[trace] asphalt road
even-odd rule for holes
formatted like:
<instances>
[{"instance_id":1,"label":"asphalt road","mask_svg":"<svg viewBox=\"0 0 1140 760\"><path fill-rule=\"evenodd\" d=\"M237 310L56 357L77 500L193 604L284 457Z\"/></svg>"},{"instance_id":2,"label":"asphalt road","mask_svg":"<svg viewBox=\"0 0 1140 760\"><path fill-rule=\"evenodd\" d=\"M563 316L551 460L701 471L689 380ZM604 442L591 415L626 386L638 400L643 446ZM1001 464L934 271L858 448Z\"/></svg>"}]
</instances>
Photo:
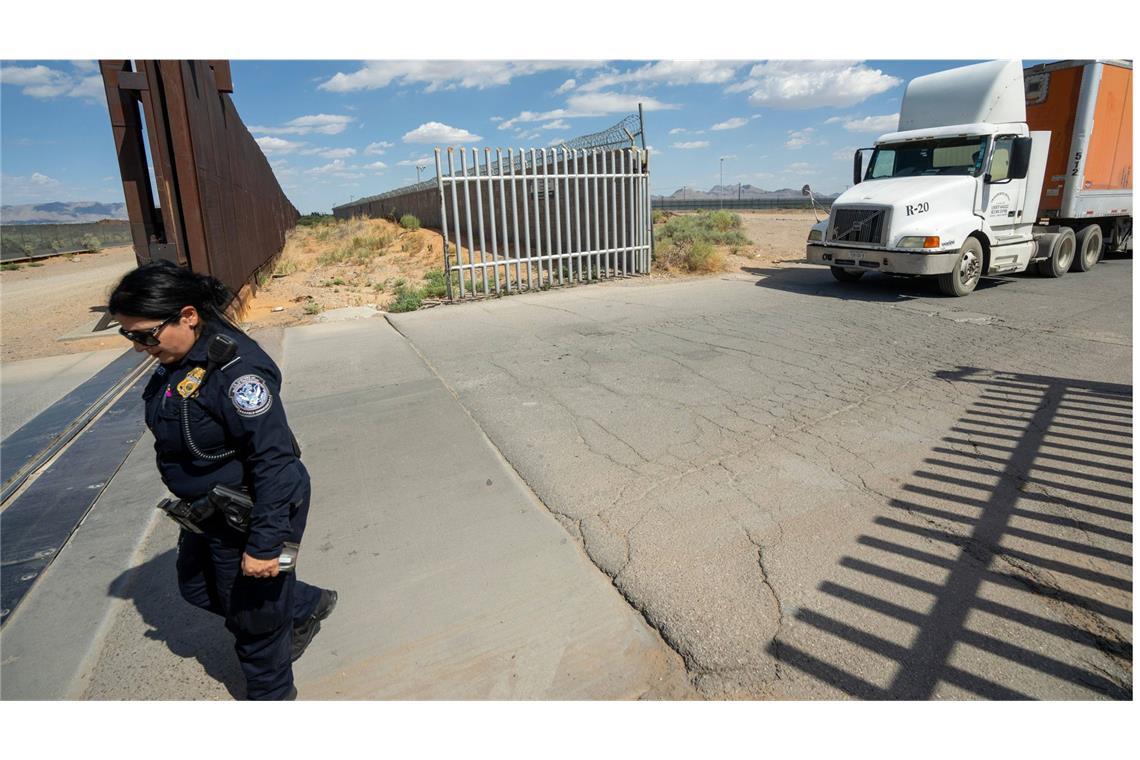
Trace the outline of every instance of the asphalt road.
<instances>
[{"instance_id":1,"label":"asphalt road","mask_svg":"<svg viewBox=\"0 0 1140 760\"><path fill-rule=\"evenodd\" d=\"M933 283L872 276L841 286L825 270L803 266L671 284L613 283L391 316L391 322L410 340L530 487L623 595L681 656L695 688L706 697L839 698L1128 698L1132 691L1131 259L1121 259L1054 281L1028 276L988 279L967 299L942 298Z\"/></svg>"}]
</instances>

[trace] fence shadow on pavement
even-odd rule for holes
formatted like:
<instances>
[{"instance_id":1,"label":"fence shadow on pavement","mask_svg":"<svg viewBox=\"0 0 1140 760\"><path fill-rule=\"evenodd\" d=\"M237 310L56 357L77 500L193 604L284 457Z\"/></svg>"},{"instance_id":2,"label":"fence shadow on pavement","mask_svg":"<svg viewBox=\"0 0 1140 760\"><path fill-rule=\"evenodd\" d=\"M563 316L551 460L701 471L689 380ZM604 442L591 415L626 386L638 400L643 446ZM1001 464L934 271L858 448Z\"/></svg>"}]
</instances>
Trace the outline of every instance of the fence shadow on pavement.
<instances>
[{"instance_id":1,"label":"fence shadow on pavement","mask_svg":"<svg viewBox=\"0 0 1140 760\"><path fill-rule=\"evenodd\" d=\"M901 488L906 496L891 499L830 579L820 585L815 607L796 610L797 635L770 643L768 651L786 665L855 697L889 699L974 696L995 699L1132 697L1132 517L1132 386L967 368L934 374L945 381L978 385L966 411Z\"/></svg>"},{"instance_id":2,"label":"fence shadow on pavement","mask_svg":"<svg viewBox=\"0 0 1140 760\"><path fill-rule=\"evenodd\" d=\"M111 596L132 602L147 627L146 637L163 642L176 657L183 658L196 658L208 677L221 683L234 699L245 699L245 683L233 646L233 637L225 628L221 618L191 605L182 599L177 587L176 550L170 549L139 566L128 569L113 581L108 591ZM159 699L171 699L179 697L170 694L154 696ZM124 698L143 698L126 694ZM130 690L129 684L123 687Z\"/></svg>"}]
</instances>

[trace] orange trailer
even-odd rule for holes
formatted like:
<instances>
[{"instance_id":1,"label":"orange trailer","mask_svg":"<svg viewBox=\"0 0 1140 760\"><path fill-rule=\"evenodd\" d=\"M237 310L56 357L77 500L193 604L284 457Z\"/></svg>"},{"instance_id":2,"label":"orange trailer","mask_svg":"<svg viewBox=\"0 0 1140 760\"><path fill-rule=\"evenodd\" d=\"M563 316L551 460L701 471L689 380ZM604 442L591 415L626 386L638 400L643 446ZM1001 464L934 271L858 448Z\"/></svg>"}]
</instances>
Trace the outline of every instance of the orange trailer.
<instances>
[{"instance_id":1,"label":"orange trailer","mask_svg":"<svg viewBox=\"0 0 1140 760\"><path fill-rule=\"evenodd\" d=\"M1033 66L1024 70L1027 121L1031 130L1052 132L1038 214L1043 225L1071 227L1077 234L1077 255L1088 249L1119 251L1131 249L1132 200L1132 62L1116 60L1067 61Z\"/></svg>"}]
</instances>

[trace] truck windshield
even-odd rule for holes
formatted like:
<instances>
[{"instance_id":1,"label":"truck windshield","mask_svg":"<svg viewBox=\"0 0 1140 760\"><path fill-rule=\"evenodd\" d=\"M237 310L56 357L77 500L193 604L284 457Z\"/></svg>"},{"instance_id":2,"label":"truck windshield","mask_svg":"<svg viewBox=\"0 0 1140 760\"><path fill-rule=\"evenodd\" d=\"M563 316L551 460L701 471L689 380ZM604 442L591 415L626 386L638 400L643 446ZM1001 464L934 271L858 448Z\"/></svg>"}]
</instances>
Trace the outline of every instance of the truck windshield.
<instances>
[{"instance_id":1,"label":"truck windshield","mask_svg":"<svg viewBox=\"0 0 1140 760\"><path fill-rule=\"evenodd\" d=\"M881 145L874 150L866 176L867 180L894 177L944 175L979 176L984 165L985 153L989 136L949 138Z\"/></svg>"}]
</instances>

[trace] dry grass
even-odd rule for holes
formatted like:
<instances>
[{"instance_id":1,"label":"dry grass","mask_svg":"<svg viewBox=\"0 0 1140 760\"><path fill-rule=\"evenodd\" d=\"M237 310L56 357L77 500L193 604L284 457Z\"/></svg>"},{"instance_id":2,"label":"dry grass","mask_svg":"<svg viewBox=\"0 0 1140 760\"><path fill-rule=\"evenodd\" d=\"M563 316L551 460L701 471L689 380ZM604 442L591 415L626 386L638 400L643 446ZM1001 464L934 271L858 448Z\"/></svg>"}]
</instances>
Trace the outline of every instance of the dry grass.
<instances>
[{"instance_id":1,"label":"dry grass","mask_svg":"<svg viewBox=\"0 0 1140 760\"><path fill-rule=\"evenodd\" d=\"M272 272L247 305L245 318L263 324L293 324L322 311L349 306L371 305L384 310L397 298L393 284L401 279L413 283L421 283L428 271L442 269L442 239L438 232L424 229L408 229L386 219L355 219L344 221L333 220L309 226L300 226L289 232L284 249L273 265Z\"/></svg>"}]
</instances>

